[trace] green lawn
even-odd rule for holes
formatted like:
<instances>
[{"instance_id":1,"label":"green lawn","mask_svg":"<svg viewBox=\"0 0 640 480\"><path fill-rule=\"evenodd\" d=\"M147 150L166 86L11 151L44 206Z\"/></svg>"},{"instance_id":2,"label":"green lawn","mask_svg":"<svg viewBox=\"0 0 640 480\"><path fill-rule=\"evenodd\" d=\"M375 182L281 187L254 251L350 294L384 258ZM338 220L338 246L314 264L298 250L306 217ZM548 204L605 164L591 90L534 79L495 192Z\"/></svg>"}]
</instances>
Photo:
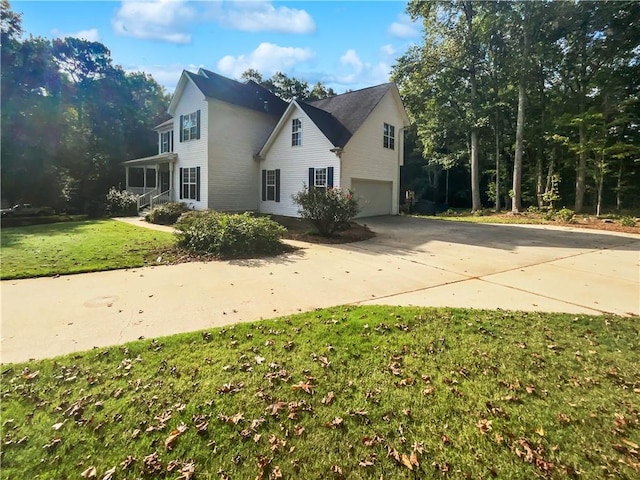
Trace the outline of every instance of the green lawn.
<instances>
[{"instance_id":1,"label":"green lawn","mask_svg":"<svg viewBox=\"0 0 640 480\"><path fill-rule=\"evenodd\" d=\"M640 476L640 334L637 318L385 307L339 307L289 317L99 349L50 360L2 366L2 479L94 478L223 479L320 479L531 478L630 479Z\"/></svg>"},{"instance_id":2,"label":"green lawn","mask_svg":"<svg viewBox=\"0 0 640 480\"><path fill-rule=\"evenodd\" d=\"M173 245L176 241L172 234L138 227L111 220L86 220L88 221L69 222L2 229L0 257L2 279L10 279L106 270L143 266L148 260L154 261L153 253L159 249Z\"/></svg>"}]
</instances>

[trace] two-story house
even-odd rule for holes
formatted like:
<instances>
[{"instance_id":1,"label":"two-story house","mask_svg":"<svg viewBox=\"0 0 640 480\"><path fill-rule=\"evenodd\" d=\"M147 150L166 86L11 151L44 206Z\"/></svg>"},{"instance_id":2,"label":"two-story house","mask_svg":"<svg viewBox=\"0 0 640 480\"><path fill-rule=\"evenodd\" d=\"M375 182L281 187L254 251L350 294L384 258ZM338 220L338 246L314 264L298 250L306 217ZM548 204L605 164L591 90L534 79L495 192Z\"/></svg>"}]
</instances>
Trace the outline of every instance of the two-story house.
<instances>
[{"instance_id":1,"label":"two-story house","mask_svg":"<svg viewBox=\"0 0 640 480\"><path fill-rule=\"evenodd\" d=\"M352 189L362 208L361 216L398 214L399 174L403 158L403 130L409 124L396 84L389 83L308 103L297 101L286 103L265 88L252 81L241 83L202 69L196 74L184 71L167 111L174 118L157 126L159 154L155 156L124 162L127 172L127 189L140 195L140 206L154 205L171 201L184 201L196 209L208 208L223 211L253 211L298 217L298 210L291 197L309 185L318 188L346 187Z\"/></svg>"}]
</instances>

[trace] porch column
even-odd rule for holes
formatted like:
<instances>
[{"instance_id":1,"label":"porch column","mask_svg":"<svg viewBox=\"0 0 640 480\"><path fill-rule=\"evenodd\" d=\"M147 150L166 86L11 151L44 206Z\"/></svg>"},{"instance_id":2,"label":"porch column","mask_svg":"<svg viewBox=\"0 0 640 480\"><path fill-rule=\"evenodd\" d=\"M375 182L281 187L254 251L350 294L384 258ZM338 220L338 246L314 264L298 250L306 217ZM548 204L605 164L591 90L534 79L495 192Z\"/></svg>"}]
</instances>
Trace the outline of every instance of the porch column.
<instances>
[{"instance_id":1,"label":"porch column","mask_svg":"<svg viewBox=\"0 0 640 480\"><path fill-rule=\"evenodd\" d=\"M155 174L156 172L155 178L156 182L155 180L156 189L157 193L162 193L162 190L160 185L159 184L159 178L160 164L156 164L155 169Z\"/></svg>"},{"instance_id":2,"label":"porch column","mask_svg":"<svg viewBox=\"0 0 640 480\"><path fill-rule=\"evenodd\" d=\"M170 163L169 164L169 188L171 192L170 196L173 201L176 197L174 192L173 191L173 174L174 164Z\"/></svg>"},{"instance_id":3,"label":"porch column","mask_svg":"<svg viewBox=\"0 0 640 480\"><path fill-rule=\"evenodd\" d=\"M125 190L129 191L129 168L128 165L125 169Z\"/></svg>"},{"instance_id":4,"label":"porch column","mask_svg":"<svg viewBox=\"0 0 640 480\"><path fill-rule=\"evenodd\" d=\"M147 193L147 169L146 164L143 168L143 193Z\"/></svg>"}]
</instances>

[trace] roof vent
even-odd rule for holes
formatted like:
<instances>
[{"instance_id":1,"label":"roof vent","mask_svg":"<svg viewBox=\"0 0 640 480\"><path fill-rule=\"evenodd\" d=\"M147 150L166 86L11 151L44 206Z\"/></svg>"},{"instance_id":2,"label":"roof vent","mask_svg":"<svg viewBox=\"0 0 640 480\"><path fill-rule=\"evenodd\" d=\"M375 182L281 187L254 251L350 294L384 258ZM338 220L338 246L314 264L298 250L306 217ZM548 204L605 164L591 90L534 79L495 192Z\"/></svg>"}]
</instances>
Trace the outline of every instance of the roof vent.
<instances>
[{"instance_id":1,"label":"roof vent","mask_svg":"<svg viewBox=\"0 0 640 480\"><path fill-rule=\"evenodd\" d=\"M265 100L264 102L264 106L263 107L266 112L270 111L269 110L268 105L268 101Z\"/></svg>"}]
</instances>

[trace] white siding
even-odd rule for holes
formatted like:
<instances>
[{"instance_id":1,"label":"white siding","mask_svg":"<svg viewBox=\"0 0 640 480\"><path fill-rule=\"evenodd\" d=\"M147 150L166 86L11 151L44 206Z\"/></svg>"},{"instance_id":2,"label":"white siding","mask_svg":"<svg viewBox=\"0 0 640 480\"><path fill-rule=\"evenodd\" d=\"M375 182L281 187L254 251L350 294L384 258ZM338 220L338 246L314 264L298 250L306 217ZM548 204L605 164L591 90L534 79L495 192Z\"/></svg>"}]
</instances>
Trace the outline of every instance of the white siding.
<instances>
[{"instance_id":1,"label":"white siding","mask_svg":"<svg viewBox=\"0 0 640 480\"><path fill-rule=\"evenodd\" d=\"M392 202L390 210L393 215L398 213L399 168L402 160L403 133L404 121L401 104L394 91L390 89L382 99L365 122L345 146L342 156L343 168L342 173L343 185L353 189L353 179L384 181L392 181ZM395 149L393 150L383 147L383 130L384 122L395 126Z\"/></svg>"},{"instance_id":2,"label":"white siding","mask_svg":"<svg viewBox=\"0 0 640 480\"><path fill-rule=\"evenodd\" d=\"M259 178L258 163L254 158L265 142L277 122L277 118L264 113L230 104L209 98L209 127L208 131L209 163L208 180L208 206L213 209L224 211L245 211L258 209Z\"/></svg>"},{"instance_id":3,"label":"white siding","mask_svg":"<svg viewBox=\"0 0 640 480\"><path fill-rule=\"evenodd\" d=\"M290 111L268 152L265 155L265 159L260 162L260 169L272 170L280 169L281 173L280 190L280 202L270 201L260 201L260 212L294 217L298 217L298 206L294 204L291 197L308 186L308 172L310 167L319 168L334 167L334 187L341 187L340 168L340 160L330 149L335 148L303 111L294 106ZM302 118L302 146L291 146L292 136L291 122L292 118ZM260 183L258 192L262 188Z\"/></svg>"},{"instance_id":4,"label":"white siding","mask_svg":"<svg viewBox=\"0 0 640 480\"><path fill-rule=\"evenodd\" d=\"M207 103L204 96L193 83L188 81L174 113L173 127L174 133L174 152L178 155L173 174L173 180L175 200L184 202L196 209L206 209L208 205L207 176L208 176L207 147L208 114ZM200 201L186 199L180 200L179 195L180 183L179 168L201 167ZM200 139L180 142L180 116L192 113L200 109Z\"/></svg>"}]
</instances>

